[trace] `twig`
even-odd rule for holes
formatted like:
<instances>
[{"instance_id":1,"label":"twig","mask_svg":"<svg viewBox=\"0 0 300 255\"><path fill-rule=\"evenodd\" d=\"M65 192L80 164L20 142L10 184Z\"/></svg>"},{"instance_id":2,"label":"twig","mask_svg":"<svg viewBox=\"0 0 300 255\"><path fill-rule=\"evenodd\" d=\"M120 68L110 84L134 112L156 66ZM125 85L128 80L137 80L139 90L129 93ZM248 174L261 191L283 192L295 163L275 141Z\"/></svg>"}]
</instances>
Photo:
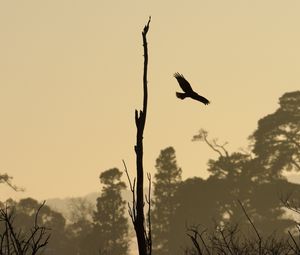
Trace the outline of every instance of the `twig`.
<instances>
[{"instance_id":1,"label":"twig","mask_svg":"<svg viewBox=\"0 0 300 255\"><path fill-rule=\"evenodd\" d=\"M258 238L259 242L259 255L263 254L262 253L262 239L259 233L254 224L248 215L243 205L240 200L237 200L241 207L245 215L252 226Z\"/></svg>"},{"instance_id":2,"label":"twig","mask_svg":"<svg viewBox=\"0 0 300 255\"><path fill-rule=\"evenodd\" d=\"M193 243L195 248L196 248L197 252L198 255L202 255L203 254L200 247L198 240L197 241L198 231L196 227L196 229L192 228L191 228L187 230L193 233L193 235L188 233L186 234L189 236Z\"/></svg>"},{"instance_id":3,"label":"twig","mask_svg":"<svg viewBox=\"0 0 300 255\"><path fill-rule=\"evenodd\" d=\"M145 199L148 205L148 232L147 236L148 250L148 254L151 255L152 253L152 236L151 215L151 183L151 174L149 173L147 173L148 182L149 182L148 196L145 197Z\"/></svg>"},{"instance_id":4,"label":"twig","mask_svg":"<svg viewBox=\"0 0 300 255\"><path fill-rule=\"evenodd\" d=\"M199 134L194 136L192 139L192 141L196 141L198 140L203 141L214 151L218 153L220 157L227 157L229 156L228 152L225 148L225 145L229 144L226 142L222 145L217 144L217 143L216 139L213 139L212 143L207 139L208 135L208 133L206 130L202 129L199 132ZM222 151L218 149L217 148L223 149L222 150ZM224 154L222 152L223 150Z\"/></svg>"},{"instance_id":5,"label":"twig","mask_svg":"<svg viewBox=\"0 0 300 255\"><path fill-rule=\"evenodd\" d=\"M224 234L224 230L222 229L218 230L220 231L221 235L226 247L231 255L233 255L233 252L232 252L230 247L228 243Z\"/></svg>"},{"instance_id":6,"label":"twig","mask_svg":"<svg viewBox=\"0 0 300 255\"><path fill-rule=\"evenodd\" d=\"M39 207L36 213L35 218L35 223L34 227L37 228L38 226L37 222L39 213L42 207L45 205L46 201L45 199L43 202Z\"/></svg>"},{"instance_id":7,"label":"twig","mask_svg":"<svg viewBox=\"0 0 300 255\"><path fill-rule=\"evenodd\" d=\"M126 164L124 160L122 160L124 166L124 170L126 174L129 184L130 189L132 194L132 206L131 208L129 201L128 204L128 212L130 216L133 223L135 222L136 218L136 205L135 190L135 186L136 178L134 178L133 183L131 181Z\"/></svg>"},{"instance_id":8,"label":"twig","mask_svg":"<svg viewBox=\"0 0 300 255\"><path fill-rule=\"evenodd\" d=\"M296 248L296 250L297 254L298 254L300 250L298 245L297 244L297 243L294 238L290 231L288 231L289 235L293 242Z\"/></svg>"}]
</instances>

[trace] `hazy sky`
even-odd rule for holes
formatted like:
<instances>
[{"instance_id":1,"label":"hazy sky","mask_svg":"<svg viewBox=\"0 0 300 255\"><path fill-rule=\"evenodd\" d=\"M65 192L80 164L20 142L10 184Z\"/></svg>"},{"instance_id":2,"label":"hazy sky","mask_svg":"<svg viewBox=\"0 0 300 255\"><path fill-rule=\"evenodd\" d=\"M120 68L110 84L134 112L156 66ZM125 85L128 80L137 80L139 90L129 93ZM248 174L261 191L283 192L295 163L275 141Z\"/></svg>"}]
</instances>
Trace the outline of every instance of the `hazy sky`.
<instances>
[{"instance_id":1,"label":"hazy sky","mask_svg":"<svg viewBox=\"0 0 300 255\"><path fill-rule=\"evenodd\" d=\"M198 176L207 177L206 164L208 159L216 156L205 144L191 142L191 138L201 128L208 130L210 135L229 142L228 150L232 151L248 145L247 137L256 129L258 119L274 111L278 106L278 99L283 93L300 89L300 0L197 0L185 1L171 0L158 1L50 0L0 0L0 168L1 173L7 173L14 177L14 183L25 188L26 192L15 194L2 184L0 188L1 198L31 196L38 199L83 195L100 189L98 176L100 172L115 166L122 170L122 158L126 161L132 176L135 172L135 157L133 148L135 141L134 109L142 107L142 83L143 53L141 32L150 14L152 18L148 35L149 47L149 96L148 115L144 138L146 171L153 172L155 161L161 149L171 145L176 149L178 164L183 168L183 177ZM174 71L183 73L196 89L212 101L211 105L205 106L191 100L179 101L174 95L179 86L173 76Z\"/></svg>"}]
</instances>

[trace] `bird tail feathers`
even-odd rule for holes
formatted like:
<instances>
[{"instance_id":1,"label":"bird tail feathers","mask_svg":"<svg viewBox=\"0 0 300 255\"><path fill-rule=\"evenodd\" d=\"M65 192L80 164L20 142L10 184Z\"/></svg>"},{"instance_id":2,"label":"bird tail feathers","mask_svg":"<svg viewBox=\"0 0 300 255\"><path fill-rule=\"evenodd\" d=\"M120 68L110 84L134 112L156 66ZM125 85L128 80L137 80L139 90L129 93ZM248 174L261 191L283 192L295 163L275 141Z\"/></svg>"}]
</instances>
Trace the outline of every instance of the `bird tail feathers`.
<instances>
[{"instance_id":1,"label":"bird tail feathers","mask_svg":"<svg viewBox=\"0 0 300 255\"><path fill-rule=\"evenodd\" d=\"M186 94L184 93L176 92L177 99L178 98L183 100L184 98L185 100Z\"/></svg>"}]
</instances>

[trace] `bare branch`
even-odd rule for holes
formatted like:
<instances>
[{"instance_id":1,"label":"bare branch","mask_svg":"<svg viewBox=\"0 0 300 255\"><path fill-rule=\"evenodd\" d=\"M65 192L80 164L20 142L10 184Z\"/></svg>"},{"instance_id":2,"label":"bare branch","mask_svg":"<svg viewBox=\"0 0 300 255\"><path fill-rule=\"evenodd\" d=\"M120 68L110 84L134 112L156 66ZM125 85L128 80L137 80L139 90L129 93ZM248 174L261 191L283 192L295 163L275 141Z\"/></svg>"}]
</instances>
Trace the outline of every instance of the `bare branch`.
<instances>
[{"instance_id":1,"label":"bare branch","mask_svg":"<svg viewBox=\"0 0 300 255\"><path fill-rule=\"evenodd\" d=\"M134 177L133 184L131 181L126 164L124 160L122 160L127 178L129 183L130 189L132 193L132 206L131 208L129 201L128 204L128 212L131 218L133 223L135 222L136 218L136 207L135 190L135 184L136 180Z\"/></svg>"},{"instance_id":2,"label":"bare branch","mask_svg":"<svg viewBox=\"0 0 300 255\"><path fill-rule=\"evenodd\" d=\"M294 238L290 231L288 231L288 233L294 244L296 248L295 249L295 250L298 255L300 250L298 245L297 244L297 243Z\"/></svg>"},{"instance_id":3,"label":"bare branch","mask_svg":"<svg viewBox=\"0 0 300 255\"><path fill-rule=\"evenodd\" d=\"M44 205L45 201L38 209L35 215L35 219L34 226L30 230L29 237L26 233L24 234L20 228L17 232L15 229L14 222L14 215L15 211L14 207L10 208L6 205L5 208L0 208L0 221L4 222L5 226L5 230L1 238L1 253L0 254L15 254L22 255L29 254L34 255L49 243L48 242L51 234L47 234L47 228L38 226L37 222L37 218L40 211ZM3 248L4 238L6 241L6 245L3 252Z\"/></svg>"},{"instance_id":4,"label":"bare branch","mask_svg":"<svg viewBox=\"0 0 300 255\"><path fill-rule=\"evenodd\" d=\"M127 176L128 181L130 186L130 190L133 191L134 191L134 189L130 178L126 164L124 160L122 160L124 167L125 170L124 170Z\"/></svg>"},{"instance_id":5,"label":"bare branch","mask_svg":"<svg viewBox=\"0 0 300 255\"><path fill-rule=\"evenodd\" d=\"M225 148L225 146L229 143L227 142L223 143L225 144L220 145L217 143L217 139L213 139L213 145L215 148L219 148L223 150L223 151L227 158L228 156L229 158L229 153L228 152Z\"/></svg>"},{"instance_id":6,"label":"bare branch","mask_svg":"<svg viewBox=\"0 0 300 255\"><path fill-rule=\"evenodd\" d=\"M300 214L300 208L299 201L292 199L293 192L290 192L285 195L286 196L282 195L280 196L280 200L284 206L288 209L297 213Z\"/></svg>"},{"instance_id":7,"label":"bare branch","mask_svg":"<svg viewBox=\"0 0 300 255\"><path fill-rule=\"evenodd\" d=\"M214 151L218 153L220 157L228 157L228 152L225 148L225 145L229 144L226 142L222 145L217 144L217 140L215 139L211 142L207 139L208 135L208 132L205 130L201 129L198 135L193 136L192 141L196 141L198 140L203 141ZM217 149L220 148L221 150ZM222 152L223 150L223 154Z\"/></svg>"},{"instance_id":8,"label":"bare branch","mask_svg":"<svg viewBox=\"0 0 300 255\"><path fill-rule=\"evenodd\" d=\"M245 215L252 226L258 238L259 244L259 255L262 254L262 239L259 233L254 224L248 215L243 205L240 200L237 200L241 207Z\"/></svg>"},{"instance_id":9,"label":"bare branch","mask_svg":"<svg viewBox=\"0 0 300 255\"><path fill-rule=\"evenodd\" d=\"M152 253L152 237L151 216L151 188L152 184L151 179L151 174L149 173L147 173L148 182L149 182L148 196L146 196L146 201L148 205L148 232L147 236L148 250L148 254L151 255Z\"/></svg>"},{"instance_id":10,"label":"bare branch","mask_svg":"<svg viewBox=\"0 0 300 255\"><path fill-rule=\"evenodd\" d=\"M231 255L233 255L233 252L232 252L228 242L227 241L227 240L224 234L224 230L222 229L218 230L220 231L223 241L224 242L226 247Z\"/></svg>"}]
</instances>

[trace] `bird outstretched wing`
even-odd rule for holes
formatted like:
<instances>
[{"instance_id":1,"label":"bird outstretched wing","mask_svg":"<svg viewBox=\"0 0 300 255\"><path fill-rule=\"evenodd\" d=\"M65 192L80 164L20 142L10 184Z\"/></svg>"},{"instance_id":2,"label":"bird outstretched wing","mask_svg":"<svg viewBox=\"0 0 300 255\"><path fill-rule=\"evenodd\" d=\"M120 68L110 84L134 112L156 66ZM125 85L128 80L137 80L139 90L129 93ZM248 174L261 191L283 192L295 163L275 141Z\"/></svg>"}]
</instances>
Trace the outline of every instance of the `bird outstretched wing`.
<instances>
[{"instance_id":1,"label":"bird outstretched wing","mask_svg":"<svg viewBox=\"0 0 300 255\"><path fill-rule=\"evenodd\" d=\"M178 73L177 71L174 75L174 76L177 80L181 88L185 93L189 93L193 92L193 90L191 86L187 80L185 79L183 75Z\"/></svg>"},{"instance_id":2,"label":"bird outstretched wing","mask_svg":"<svg viewBox=\"0 0 300 255\"><path fill-rule=\"evenodd\" d=\"M194 91L189 83L184 77L183 75L176 72L174 75L174 76L177 80L180 86L184 93L176 92L176 96L180 99L182 99L182 100L188 97L198 101L206 105L210 103L210 101L204 97L200 95Z\"/></svg>"},{"instance_id":3,"label":"bird outstretched wing","mask_svg":"<svg viewBox=\"0 0 300 255\"><path fill-rule=\"evenodd\" d=\"M195 93L195 94L192 98L198 101L203 103L203 104L207 105L211 102L209 100L202 96L197 93Z\"/></svg>"}]
</instances>

